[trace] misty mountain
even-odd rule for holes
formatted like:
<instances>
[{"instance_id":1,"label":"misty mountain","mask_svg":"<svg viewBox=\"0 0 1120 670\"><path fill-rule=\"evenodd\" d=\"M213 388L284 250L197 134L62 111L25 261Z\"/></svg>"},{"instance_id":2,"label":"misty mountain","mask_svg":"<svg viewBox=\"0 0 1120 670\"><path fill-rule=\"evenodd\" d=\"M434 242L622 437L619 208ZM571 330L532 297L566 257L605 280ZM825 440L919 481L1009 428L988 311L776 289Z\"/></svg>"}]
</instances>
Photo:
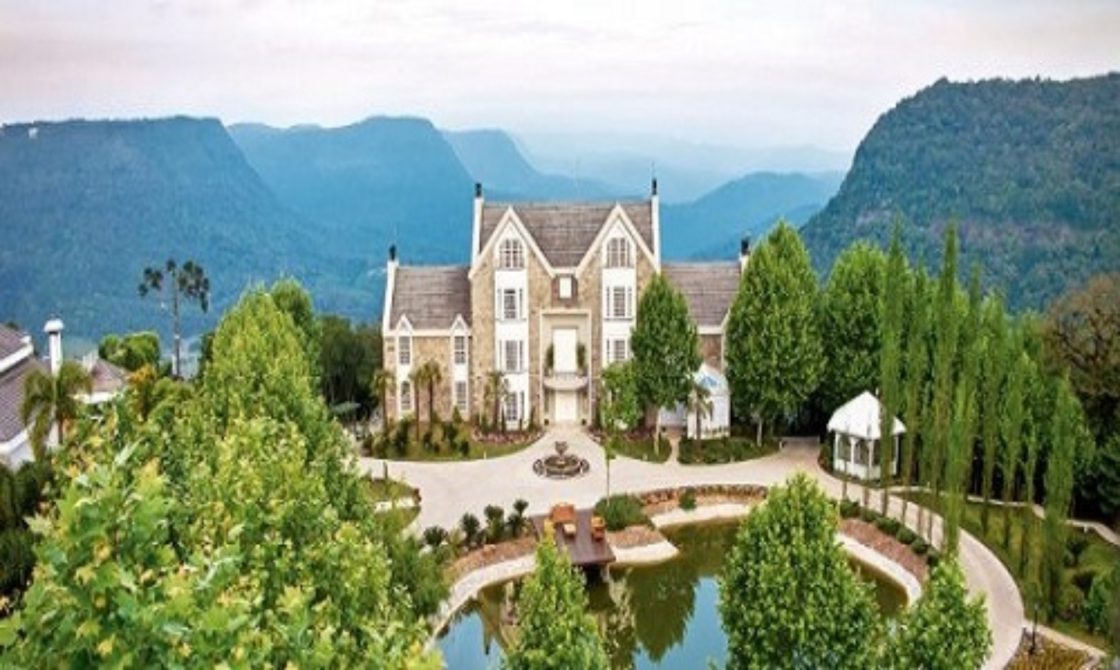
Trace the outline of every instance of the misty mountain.
<instances>
[{"instance_id":1,"label":"misty mountain","mask_svg":"<svg viewBox=\"0 0 1120 670\"><path fill-rule=\"evenodd\" d=\"M821 209L837 191L843 175L835 172L813 174L760 172L749 174L720 186L690 204L662 205L661 221L663 254L668 258L733 258L737 255L740 240L745 234L755 241L761 237L782 217L799 226Z\"/></svg>"},{"instance_id":2,"label":"misty mountain","mask_svg":"<svg viewBox=\"0 0 1120 670\"><path fill-rule=\"evenodd\" d=\"M158 327L166 333L171 319L154 298L140 299L136 291L143 268L172 258L200 261L212 279L212 314L203 317L193 306L183 310L187 332L198 332L235 299L248 284L288 273L303 277L313 289L327 293L348 264L344 257L327 266L303 220L284 207L253 171L218 120L181 118L137 121L77 121L5 125L0 130L0 313L36 333L50 315L63 316L69 333L91 336L107 331ZM345 299L334 304L346 309Z\"/></svg>"},{"instance_id":3,"label":"misty mountain","mask_svg":"<svg viewBox=\"0 0 1120 670\"><path fill-rule=\"evenodd\" d=\"M624 195L604 183L575 176L542 174L528 162L511 137L503 131L495 129L443 131L443 135L452 146L456 154L474 180L484 184L488 197L501 200L598 200L619 197Z\"/></svg>"},{"instance_id":4,"label":"misty mountain","mask_svg":"<svg viewBox=\"0 0 1120 670\"><path fill-rule=\"evenodd\" d=\"M904 222L904 241L912 259L922 256L927 264L939 262L943 231L953 221L960 227L963 278L974 260L982 263L984 284L1003 290L1013 306L1040 308L1055 296L1098 272L1120 270L1120 73L1063 82L1040 80L993 80L965 83L939 82L902 101L880 117L859 146L852 167L835 198L802 229L817 268L825 272L839 252L856 239L867 238L886 244L895 216Z\"/></svg>"}]
</instances>

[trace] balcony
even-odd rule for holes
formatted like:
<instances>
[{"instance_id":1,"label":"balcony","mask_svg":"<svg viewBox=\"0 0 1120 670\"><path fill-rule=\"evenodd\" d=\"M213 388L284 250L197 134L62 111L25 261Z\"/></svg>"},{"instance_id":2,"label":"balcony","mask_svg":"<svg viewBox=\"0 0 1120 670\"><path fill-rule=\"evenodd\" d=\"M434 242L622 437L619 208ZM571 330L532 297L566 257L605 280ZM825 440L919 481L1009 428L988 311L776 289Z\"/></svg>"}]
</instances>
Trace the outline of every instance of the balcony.
<instances>
[{"instance_id":1,"label":"balcony","mask_svg":"<svg viewBox=\"0 0 1120 670\"><path fill-rule=\"evenodd\" d=\"M559 372L550 370L546 370L545 374L542 380L545 388L555 391L570 391L583 389L588 383L588 379L587 375L581 372Z\"/></svg>"}]
</instances>

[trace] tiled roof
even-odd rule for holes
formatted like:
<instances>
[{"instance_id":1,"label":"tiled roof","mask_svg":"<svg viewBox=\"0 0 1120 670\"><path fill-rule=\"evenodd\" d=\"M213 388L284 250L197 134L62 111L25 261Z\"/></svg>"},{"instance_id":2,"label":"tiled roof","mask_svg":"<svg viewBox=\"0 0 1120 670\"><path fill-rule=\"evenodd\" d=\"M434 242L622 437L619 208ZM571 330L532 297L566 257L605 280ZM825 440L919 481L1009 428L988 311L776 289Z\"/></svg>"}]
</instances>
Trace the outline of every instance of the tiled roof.
<instances>
[{"instance_id":1,"label":"tiled roof","mask_svg":"<svg viewBox=\"0 0 1120 670\"><path fill-rule=\"evenodd\" d=\"M23 431L24 425L20 417L20 410L24 395L24 386L25 380L35 369L44 369L43 365L33 357L28 357L14 367L0 374L0 442L8 441Z\"/></svg>"},{"instance_id":2,"label":"tiled roof","mask_svg":"<svg viewBox=\"0 0 1120 670\"><path fill-rule=\"evenodd\" d=\"M18 351L25 346L24 339L24 334L19 332L4 325L0 325L0 360Z\"/></svg>"},{"instance_id":3,"label":"tiled roof","mask_svg":"<svg viewBox=\"0 0 1120 670\"><path fill-rule=\"evenodd\" d=\"M115 393L124 388L127 384L128 372L105 360L98 358L93 362L88 371L91 378L91 392L96 393Z\"/></svg>"},{"instance_id":4,"label":"tiled roof","mask_svg":"<svg viewBox=\"0 0 1120 670\"><path fill-rule=\"evenodd\" d=\"M456 317L461 316L468 325L471 321L470 286L467 266L401 266L396 270L389 327L396 327L401 317L406 316L414 329L446 329L451 327Z\"/></svg>"},{"instance_id":5,"label":"tiled roof","mask_svg":"<svg viewBox=\"0 0 1120 670\"><path fill-rule=\"evenodd\" d=\"M495 231L507 209L512 207L520 220L553 267L574 267L581 261L604 225L616 203L486 203L483 207L479 245L481 251ZM652 250L654 246L651 206L649 202L619 203L646 245Z\"/></svg>"},{"instance_id":6,"label":"tiled roof","mask_svg":"<svg viewBox=\"0 0 1120 670\"><path fill-rule=\"evenodd\" d=\"M683 295L688 304L690 314L698 326L720 326L730 308L739 287L740 267L738 262L703 262L701 263L664 263L661 268L664 275Z\"/></svg>"}]
</instances>

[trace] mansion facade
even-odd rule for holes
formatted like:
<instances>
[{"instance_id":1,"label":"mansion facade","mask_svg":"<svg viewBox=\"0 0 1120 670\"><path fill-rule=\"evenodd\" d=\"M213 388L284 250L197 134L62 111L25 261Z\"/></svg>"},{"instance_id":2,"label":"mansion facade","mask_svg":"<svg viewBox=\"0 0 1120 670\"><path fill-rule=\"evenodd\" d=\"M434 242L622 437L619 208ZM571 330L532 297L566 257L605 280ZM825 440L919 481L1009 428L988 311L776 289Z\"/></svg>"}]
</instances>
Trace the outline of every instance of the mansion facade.
<instances>
[{"instance_id":1,"label":"mansion facade","mask_svg":"<svg viewBox=\"0 0 1120 670\"><path fill-rule=\"evenodd\" d=\"M382 324L385 366L395 379L385 415L391 420L427 411L427 386L417 387L413 372L430 360L441 369L434 395L436 413L447 419L456 408L463 418L489 415L485 388L493 370L501 373L506 389L502 410L508 424L591 422L603 368L630 358L630 339L640 297L654 273L661 273L684 295L697 326L705 368L722 371L726 321L750 247L744 239L738 262L662 263L660 211L655 179L649 200L632 202L572 203L486 203L480 184L475 187L470 264L461 266L411 266L399 264L395 248L390 250Z\"/></svg>"}]
</instances>

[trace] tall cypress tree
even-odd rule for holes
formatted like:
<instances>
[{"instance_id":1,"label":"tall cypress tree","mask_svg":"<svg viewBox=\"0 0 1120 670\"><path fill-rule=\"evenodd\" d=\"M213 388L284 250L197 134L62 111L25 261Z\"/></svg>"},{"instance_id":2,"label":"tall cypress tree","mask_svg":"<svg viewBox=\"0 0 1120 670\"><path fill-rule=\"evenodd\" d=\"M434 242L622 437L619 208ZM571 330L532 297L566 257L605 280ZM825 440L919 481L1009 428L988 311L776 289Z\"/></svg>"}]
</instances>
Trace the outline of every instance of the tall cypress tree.
<instances>
[{"instance_id":1,"label":"tall cypress tree","mask_svg":"<svg viewBox=\"0 0 1120 670\"><path fill-rule=\"evenodd\" d=\"M945 247L939 279L935 307L936 338L933 362L933 382L932 416L928 481L933 492L935 506L940 506L942 471L949 448L953 403L954 380L953 376L958 340L957 312L955 302L957 291L957 243L955 226L950 226L945 233ZM932 537L933 517L929 516L927 534Z\"/></svg>"},{"instance_id":2,"label":"tall cypress tree","mask_svg":"<svg viewBox=\"0 0 1120 670\"><path fill-rule=\"evenodd\" d=\"M902 288L906 272L906 263L900 240L900 226L896 221L883 281L884 291L882 305L882 346L880 380L881 409L879 451L880 457L881 513L886 514L889 506L889 486L891 479L891 468L894 458L894 444L893 429L895 417L900 404L900 372L901 338L904 296Z\"/></svg>"},{"instance_id":3,"label":"tall cypress tree","mask_svg":"<svg viewBox=\"0 0 1120 670\"><path fill-rule=\"evenodd\" d=\"M912 483L919 439L925 429L923 424L928 370L928 325L927 278L923 267L919 266L909 285L908 307L909 327L906 343L905 404L905 422L907 430L903 443L902 486L908 486ZM902 518L906 519L907 499L904 495L902 499ZM923 507L919 506L918 528L922 527Z\"/></svg>"},{"instance_id":4,"label":"tall cypress tree","mask_svg":"<svg viewBox=\"0 0 1120 670\"><path fill-rule=\"evenodd\" d=\"M1028 512L1024 517L1023 531L1020 536L1018 571L1021 577L1025 576L1033 537L1037 524L1032 507L1035 503L1037 470L1040 451L1040 439L1041 429L1050 410L1047 406L1047 395L1046 383L1034 361L1026 355L1026 370L1024 398L1029 405L1029 411L1025 412L1025 421L1023 431L1023 470L1024 492L1023 500Z\"/></svg>"},{"instance_id":5,"label":"tall cypress tree","mask_svg":"<svg viewBox=\"0 0 1120 670\"><path fill-rule=\"evenodd\" d=\"M989 299L984 310L984 354L981 362L982 380L979 406L981 418L982 456L982 473L981 490L984 503L981 512L982 531L987 535L989 527L989 511L1000 438L1000 421L1003 411L1001 400L1008 361L1006 335L1007 324L1001 299L997 294Z\"/></svg>"},{"instance_id":6,"label":"tall cypress tree","mask_svg":"<svg viewBox=\"0 0 1120 670\"><path fill-rule=\"evenodd\" d=\"M1044 545L1042 582L1045 588L1048 616L1052 621L1060 600L1065 551L1066 521L1071 507L1074 478L1074 462L1076 451L1076 443L1079 433L1078 418L1079 406L1067 380L1059 381L1055 397L1050 439L1050 449L1045 477L1046 495L1044 529Z\"/></svg>"},{"instance_id":7,"label":"tall cypress tree","mask_svg":"<svg viewBox=\"0 0 1120 670\"><path fill-rule=\"evenodd\" d=\"M971 479L971 469L978 415L977 399L978 395L980 362L983 344L981 337L982 307L978 266L973 265L969 287L968 312L962 329L960 346L962 358L959 375L954 392L954 408L950 433L949 453L946 466L945 485L949 497L946 508L944 545L948 551L955 553L959 542L959 530Z\"/></svg>"},{"instance_id":8,"label":"tall cypress tree","mask_svg":"<svg viewBox=\"0 0 1120 670\"><path fill-rule=\"evenodd\" d=\"M1025 446L1022 439L1024 419L1026 386L1028 379L1030 362L1016 337L1009 347L1007 379L1004 396L1000 405L1000 416L999 429L1002 446L1001 468L1002 472L1003 528L1002 544L1005 550L1010 550L1011 538L1011 504L1015 495L1016 471L1021 459L1025 458Z\"/></svg>"}]
</instances>

